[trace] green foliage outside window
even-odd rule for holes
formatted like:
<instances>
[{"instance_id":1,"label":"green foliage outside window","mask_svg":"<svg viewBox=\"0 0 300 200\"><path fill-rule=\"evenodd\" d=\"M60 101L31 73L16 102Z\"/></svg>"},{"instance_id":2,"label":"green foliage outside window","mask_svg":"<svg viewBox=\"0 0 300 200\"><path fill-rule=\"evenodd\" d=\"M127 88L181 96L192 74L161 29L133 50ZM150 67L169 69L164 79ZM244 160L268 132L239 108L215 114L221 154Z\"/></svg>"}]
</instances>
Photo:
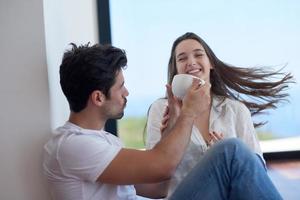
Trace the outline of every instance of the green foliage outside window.
<instances>
[{"instance_id":1,"label":"green foliage outside window","mask_svg":"<svg viewBox=\"0 0 300 200\"><path fill-rule=\"evenodd\" d=\"M144 133L144 129L146 122L146 116L144 117L126 117L118 121L118 133L125 146L125 147L129 148L140 149L144 149L145 147L144 139L145 135ZM257 131L258 137L260 141L267 140L275 139L278 138L271 133L272 132L267 132Z\"/></svg>"}]
</instances>

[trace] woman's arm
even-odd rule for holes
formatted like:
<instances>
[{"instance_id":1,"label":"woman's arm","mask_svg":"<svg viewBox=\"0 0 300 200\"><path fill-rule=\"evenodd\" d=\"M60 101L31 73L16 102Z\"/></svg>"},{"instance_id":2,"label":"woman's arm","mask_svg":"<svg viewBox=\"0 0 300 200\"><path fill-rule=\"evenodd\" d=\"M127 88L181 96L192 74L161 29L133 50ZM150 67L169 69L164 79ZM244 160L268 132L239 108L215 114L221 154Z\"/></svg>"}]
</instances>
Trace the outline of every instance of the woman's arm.
<instances>
[{"instance_id":1,"label":"woman's arm","mask_svg":"<svg viewBox=\"0 0 300 200\"><path fill-rule=\"evenodd\" d=\"M150 107L147 119L146 136L146 149L151 149L160 141L162 136L161 133L162 122L164 117L164 113L167 108L168 102L167 104L167 99L158 99Z\"/></svg>"},{"instance_id":2,"label":"woman's arm","mask_svg":"<svg viewBox=\"0 0 300 200\"><path fill-rule=\"evenodd\" d=\"M247 146L260 156L263 160L263 156L262 152L257 135L256 131L254 127L250 111L249 110L244 104L240 104L239 109L239 110L237 113L236 122L236 126L237 136L247 144Z\"/></svg>"},{"instance_id":3,"label":"woman's arm","mask_svg":"<svg viewBox=\"0 0 300 200\"><path fill-rule=\"evenodd\" d=\"M146 134L146 149L151 149L160 141L161 137L161 127L164 114L165 109L166 111L167 105L167 99L158 99L150 107L147 121ZM143 184L135 185L136 190L138 195L150 198L164 198L167 196L169 187L169 180L167 180L162 182L150 184Z\"/></svg>"},{"instance_id":4,"label":"woman's arm","mask_svg":"<svg viewBox=\"0 0 300 200\"><path fill-rule=\"evenodd\" d=\"M166 137L176 122L180 112L181 101L177 101L171 98L167 99L169 100L164 99L160 99L153 103L149 111L147 123L146 135L147 133L146 142L146 148L149 149L153 148L162 138ZM149 197L153 198L155 197L159 198L163 198L167 196L170 183L170 179L162 182L152 184L148 184L140 185L135 188L139 189L138 194ZM152 194L156 194L153 196L148 196Z\"/></svg>"}]
</instances>

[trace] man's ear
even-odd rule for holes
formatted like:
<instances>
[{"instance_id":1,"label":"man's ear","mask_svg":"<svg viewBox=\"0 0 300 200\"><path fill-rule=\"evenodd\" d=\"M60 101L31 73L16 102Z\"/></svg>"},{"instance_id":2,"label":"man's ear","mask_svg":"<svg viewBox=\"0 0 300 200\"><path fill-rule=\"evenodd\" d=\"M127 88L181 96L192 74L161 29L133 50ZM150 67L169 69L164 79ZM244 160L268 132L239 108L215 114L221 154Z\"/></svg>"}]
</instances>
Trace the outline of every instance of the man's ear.
<instances>
[{"instance_id":1,"label":"man's ear","mask_svg":"<svg viewBox=\"0 0 300 200\"><path fill-rule=\"evenodd\" d=\"M96 90L92 92L90 96L91 100L91 101L94 105L101 106L105 101L106 100L106 96L99 90Z\"/></svg>"}]
</instances>

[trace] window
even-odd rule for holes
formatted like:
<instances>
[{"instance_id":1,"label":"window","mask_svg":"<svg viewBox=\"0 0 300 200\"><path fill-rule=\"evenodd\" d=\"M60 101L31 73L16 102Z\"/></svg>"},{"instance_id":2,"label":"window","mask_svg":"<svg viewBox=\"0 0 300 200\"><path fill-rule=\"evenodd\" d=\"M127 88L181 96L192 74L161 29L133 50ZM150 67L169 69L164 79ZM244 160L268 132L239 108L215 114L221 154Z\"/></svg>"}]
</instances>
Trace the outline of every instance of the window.
<instances>
[{"instance_id":1,"label":"window","mask_svg":"<svg viewBox=\"0 0 300 200\"><path fill-rule=\"evenodd\" d=\"M287 64L285 71L291 71L295 77L297 83L300 79L300 61L298 57L300 50L300 12L300 3L296 1L241 1L237 0L229 1L201 1L195 0L189 1L171 0L163 1L157 0L147 1L127 0L121 1L110 0L112 44L125 49L128 56L128 67L125 71L126 85L129 90L128 105L125 111L125 117L120 124L121 129L126 120L132 123L144 122L149 105L156 99L164 96L167 79L167 65L172 43L179 36L187 32L194 32L204 39L220 59L228 63L238 66L275 66L279 68ZM289 103L282 104L278 109L271 111L267 114L253 120L269 121L266 125L257 130L262 140L294 137L295 148L300 148L300 108L298 104L300 100L300 87L298 83L291 85ZM286 140L283 144L278 146L292 147ZM272 143L264 143L264 148ZM267 148L266 151L273 151L274 149ZM122 137L122 132L126 130L120 130Z\"/></svg>"}]
</instances>

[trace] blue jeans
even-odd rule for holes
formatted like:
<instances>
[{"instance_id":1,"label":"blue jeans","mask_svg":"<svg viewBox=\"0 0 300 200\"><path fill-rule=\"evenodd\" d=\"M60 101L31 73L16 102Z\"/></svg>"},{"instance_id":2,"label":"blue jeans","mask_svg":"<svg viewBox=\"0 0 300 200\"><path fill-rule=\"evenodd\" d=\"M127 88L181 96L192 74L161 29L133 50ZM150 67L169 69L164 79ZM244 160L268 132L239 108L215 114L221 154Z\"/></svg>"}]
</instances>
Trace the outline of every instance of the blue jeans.
<instances>
[{"instance_id":1,"label":"blue jeans","mask_svg":"<svg viewBox=\"0 0 300 200\"><path fill-rule=\"evenodd\" d=\"M181 183L170 198L172 200L222 200L228 199L235 200L273 200L282 199L282 198L268 176L264 165L258 156L251 151L238 139L226 139L215 144Z\"/></svg>"}]
</instances>

